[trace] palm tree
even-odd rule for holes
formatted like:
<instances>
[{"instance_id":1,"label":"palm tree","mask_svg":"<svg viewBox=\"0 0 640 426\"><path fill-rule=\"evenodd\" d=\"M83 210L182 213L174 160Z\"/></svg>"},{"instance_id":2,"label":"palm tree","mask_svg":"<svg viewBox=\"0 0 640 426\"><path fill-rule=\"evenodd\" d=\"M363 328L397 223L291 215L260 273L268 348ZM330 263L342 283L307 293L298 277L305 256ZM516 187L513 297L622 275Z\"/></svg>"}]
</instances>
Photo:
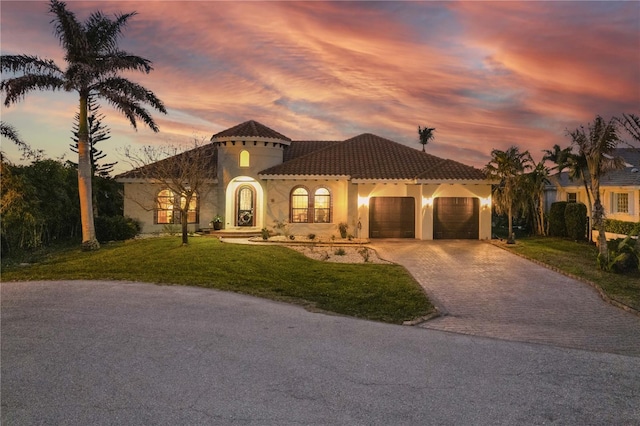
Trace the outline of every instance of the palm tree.
<instances>
[{"instance_id":1,"label":"palm tree","mask_svg":"<svg viewBox=\"0 0 640 426\"><path fill-rule=\"evenodd\" d=\"M523 208L532 216L535 235L545 235L544 210L544 188L548 182L549 170L544 164L544 159L536 164L530 155L524 159L525 167L530 167L531 171L525 174L521 175L521 183L523 191L524 203Z\"/></svg>"},{"instance_id":2,"label":"palm tree","mask_svg":"<svg viewBox=\"0 0 640 426\"><path fill-rule=\"evenodd\" d=\"M426 152L425 148L428 143L435 138L434 131L435 133L435 128L427 128L429 127L422 128L418 126L419 139L419 143L422 144L422 148L423 152Z\"/></svg>"},{"instance_id":3,"label":"palm tree","mask_svg":"<svg viewBox=\"0 0 640 426\"><path fill-rule=\"evenodd\" d=\"M557 170L559 175L567 168L569 180L573 182L577 180L583 183L587 199L587 203L588 217L591 217L592 199L589 187L589 176L587 172L587 163L584 155L578 154L574 154L572 146L562 149L556 143L552 150L544 150L545 154L543 158L543 162L549 160L556 164L551 170ZM588 235L590 235L591 227L591 223L589 223Z\"/></svg>"},{"instance_id":4,"label":"palm tree","mask_svg":"<svg viewBox=\"0 0 640 426\"><path fill-rule=\"evenodd\" d=\"M568 147L563 149L561 149L559 145L555 144L552 150L544 150L545 155L543 157L542 161L552 161L556 165L550 170L557 170L560 174L565 169L569 167L570 159L572 155L572 148Z\"/></svg>"},{"instance_id":5,"label":"palm tree","mask_svg":"<svg viewBox=\"0 0 640 426\"><path fill-rule=\"evenodd\" d=\"M580 156L584 156L589 176L589 188L594 199L592 213L592 227L598 230L599 261L601 265L608 263L608 251L605 230L605 211L601 201L600 186L600 179L609 171L624 167L624 161L619 157L613 155L620 140L617 134L617 129L612 118L607 123L601 116L596 116L595 120L589 124L586 131L583 126L568 134L572 137L572 144L578 147Z\"/></svg>"},{"instance_id":6,"label":"palm tree","mask_svg":"<svg viewBox=\"0 0 640 426\"><path fill-rule=\"evenodd\" d=\"M7 107L17 102L29 92L36 90L61 90L78 92L79 98L78 154L78 182L81 214L83 249L99 249L95 234L92 205L92 170L89 139L88 118L88 102L91 97L105 100L129 119L132 126L137 129L136 120L140 119L156 133L158 128L148 111L143 107L146 103L160 112L167 113L163 103L150 91L140 85L120 76L121 71L139 71L148 73L152 70L151 61L118 49L118 40L127 22L137 13L118 14L112 20L99 11L92 13L84 23L79 22L74 13L68 11L65 3L57 0L50 0L50 11L54 16L54 31L65 51L66 70L59 67L51 60L27 55L2 55L1 60L1 70L13 73L23 73L19 76L2 80L0 89L7 93L4 103Z\"/></svg>"},{"instance_id":7,"label":"palm tree","mask_svg":"<svg viewBox=\"0 0 640 426\"><path fill-rule=\"evenodd\" d=\"M491 153L491 161L485 166L484 171L488 178L498 182L493 188L493 198L497 213L502 214L506 213L508 217L508 233L507 244L515 244L513 232L513 217L515 212L522 203L522 186L520 181L524 172L531 167L528 161L531 157L528 151L520 152L518 147L513 146L505 151L494 149Z\"/></svg>"},{"instance_id":8,"label":"palm tree","mask_svg":"<svg viewBox=\"0 0 640 426\"><path fill-rule=\"evenodd\" d=\"M117 162L109 163L99 163L99 161L105 158L107 154L95 147L97 143L111 138L110 133L110 129L101 122L106 117L100 111L100 105L91 97L88 103L88 127L89 133L88 138L90 149L90 154L92 166L93 176L107 177L112 171ZM73 144L70 144L71 151L78 154L78 135L80 114L75 115L75 122L73 126L72 137Z\"/></svg>"}]
</instances>

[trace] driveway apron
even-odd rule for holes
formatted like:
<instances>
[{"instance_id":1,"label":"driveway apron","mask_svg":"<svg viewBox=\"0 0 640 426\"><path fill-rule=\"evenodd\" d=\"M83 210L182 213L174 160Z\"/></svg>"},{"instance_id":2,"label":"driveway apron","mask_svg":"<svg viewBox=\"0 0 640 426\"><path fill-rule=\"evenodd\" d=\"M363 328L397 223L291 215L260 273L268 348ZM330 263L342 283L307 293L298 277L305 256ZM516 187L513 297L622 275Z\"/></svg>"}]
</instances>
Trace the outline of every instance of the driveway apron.
<instances>
[{"instance_id":1,"label":"driveway apron","mask_svg":"<svg viewBox=\"0 0 640 426\"><path fill-rule=\"evenodd\" d=\"M378 240L372 245L381 257L403 265L423 287L442 315L419 325L424 328L510 340L530 342L640 356L640 317L615 307L604 301L591 286L538 265L486 242L457 240L427 241L405 240Z\"/></svg>"}]
</instances>

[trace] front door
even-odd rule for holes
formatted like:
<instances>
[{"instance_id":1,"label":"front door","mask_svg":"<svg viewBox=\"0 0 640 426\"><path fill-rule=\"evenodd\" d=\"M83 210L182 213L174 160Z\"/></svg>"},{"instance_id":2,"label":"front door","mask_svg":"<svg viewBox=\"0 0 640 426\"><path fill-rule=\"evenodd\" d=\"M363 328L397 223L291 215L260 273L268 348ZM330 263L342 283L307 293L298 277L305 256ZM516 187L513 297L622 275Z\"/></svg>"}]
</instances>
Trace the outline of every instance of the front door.
<instances>
[{"instance_id":1,"label":"front door","mask_svg":"<svg viewBox=\"0 0 640 426\"><path fill-rule=\"evenodd\" d=\"M254 226L255 220L255 191L250 185L244 185L238 188L236 208L237 213L236 216L236 220L237 226L243 226L247 227Z\"/></svg>"}]
</instances>

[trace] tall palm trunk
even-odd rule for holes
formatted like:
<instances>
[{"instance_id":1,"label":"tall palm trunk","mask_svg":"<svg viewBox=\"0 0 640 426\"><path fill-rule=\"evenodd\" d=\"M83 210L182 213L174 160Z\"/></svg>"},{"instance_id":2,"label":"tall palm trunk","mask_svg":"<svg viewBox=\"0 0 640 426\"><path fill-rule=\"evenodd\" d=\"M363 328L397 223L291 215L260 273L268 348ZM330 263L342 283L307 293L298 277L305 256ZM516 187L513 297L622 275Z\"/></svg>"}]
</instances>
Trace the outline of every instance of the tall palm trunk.
<instances>
[{"instance_id":1,"label":"tall palm trunk","mask_svg":"<svg viewBox=\"0 0 640 426\"><path fill-rule=\"evenodd\" d=\"M508 211L508 233L507 244L514 244L515 242L514 236L513 233L513 223L512 212L512 208L513 207L509 206Z\"/></svg>"},{"instance_id":2,"label":"tall palm trunk","mask_svg":"<svg viewBox=\"0 0 640 426\"><path fill-rule=\"evenodd\" d=\"M585 178L583 181L587 198L587 217L590 218L588 225L587 233L589 242L593 241L592 234L592 230L594 227L593 205L591 197L591 193L588 185Z\"/></svg>"},{"instance_id":3,"label":"tall palm trunk","mask_svg":"<svg viewBox=\"0 0 640 426\"><path fill-rule=\"evenodd\" d=\"M88 95L80 93L80 100L79 124L78 137L78 178L79 198L81 214L82 240L82 246L84 250L94 250L100 247L96 237L94 222L92 187L92 172L88 125Z\"/></svg>"}]
</instances>

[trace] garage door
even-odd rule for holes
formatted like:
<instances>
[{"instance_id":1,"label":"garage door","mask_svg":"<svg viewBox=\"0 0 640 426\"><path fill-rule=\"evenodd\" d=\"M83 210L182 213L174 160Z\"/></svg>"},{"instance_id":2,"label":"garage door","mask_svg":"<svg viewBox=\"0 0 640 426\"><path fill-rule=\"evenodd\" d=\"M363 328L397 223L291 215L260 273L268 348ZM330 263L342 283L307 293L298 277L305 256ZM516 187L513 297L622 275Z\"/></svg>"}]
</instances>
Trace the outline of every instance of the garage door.
<instances>
[{"instance_id":1,"label":"garage door","mask_svg":"<svg viewBox=\"0 0 640 426\"><path fill-rule=\"evenodd\" d=\"M479 239L479 198L443 197L434 199L434 239Z\"/></svg>"},{"instance_id":2,"label":"garage door","mask_svg":"<svg viewBox=\"0 0 640 426\"><path fill-rule=\"evenodd\" d=\"M372 197L369 204L370 210L369 218L370 228L370 238L415 238L415 199L412 197Z\"/></svg>"}]
</instances>

